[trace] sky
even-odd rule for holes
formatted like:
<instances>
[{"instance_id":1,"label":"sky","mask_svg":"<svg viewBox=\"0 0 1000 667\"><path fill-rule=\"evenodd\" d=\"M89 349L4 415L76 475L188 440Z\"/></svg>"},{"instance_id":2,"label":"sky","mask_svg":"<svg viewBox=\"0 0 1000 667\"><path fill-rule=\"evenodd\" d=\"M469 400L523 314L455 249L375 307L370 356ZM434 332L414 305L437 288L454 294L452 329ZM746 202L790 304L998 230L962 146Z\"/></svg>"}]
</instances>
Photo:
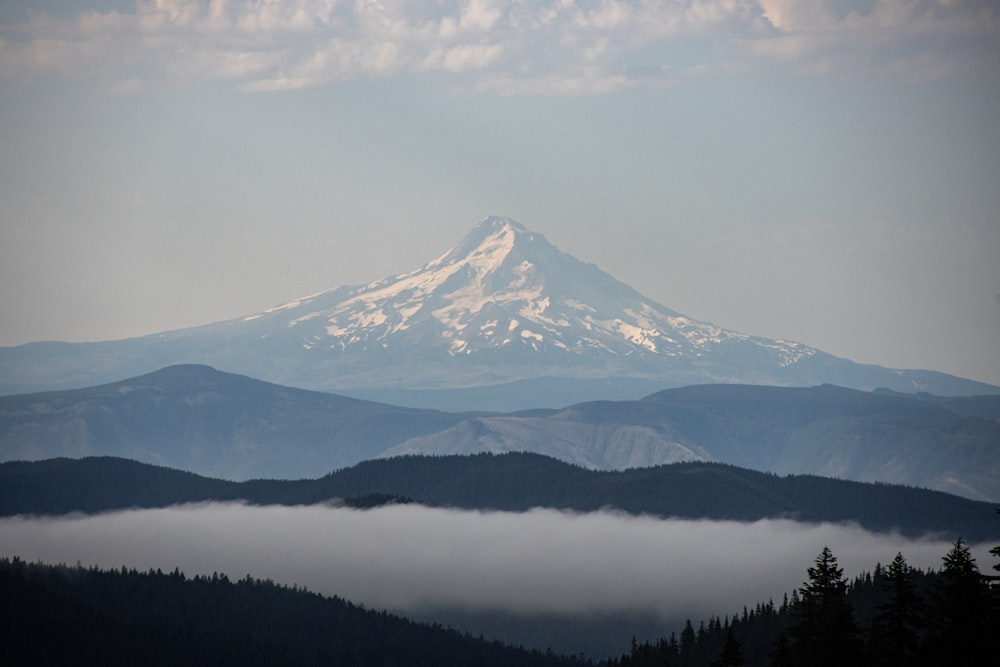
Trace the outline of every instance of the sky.
<instances>
[{"instance_id":1,"label":"sky","mask_svg":"<svg viewBox=\"0 0 1000 667\"><path fill-rule=\"evenodd\" d=\"M579 259L590 261L664 306L738 332L800 341L836 355L883 366L939 370L1000 385L1000 7L989 0L768 0L512 1L164 0L6 0L0 14L0 346L37 340L106 341L249 315L299 296L413 270L448 250L486 215L508 215Z\"/></svg>"},{"instance_id":2,"label":"sky","mask_svg":"<svg viewBox=\"0 0 1000 667\"><path fill-rule=\"evenodd\" d=\"M771 599L779 605L784 594L800 588L822 547L829 546L848 579L888 563L900 552L911 567L939 570L954 537L914 539L891 533L872 533L850 524L809 524L786 520L764 520L751 523L665 519L604 512L577 514L539 508L523 513L463 511L401 504L366 511L322 506L256 507L234 504L205 504L63 517L11 517L0 519L0 553L33 561L117 568L125 564L140 570L181 568L187 575L224 573L232 579L252 576L344 598L371 608L410 612L431 608L454 608L522 614L653 614L665 619L722 617ZM987 553L992 544L971 545L980 570L986 572L996 560Z\"/></svg>"}]
</instances>

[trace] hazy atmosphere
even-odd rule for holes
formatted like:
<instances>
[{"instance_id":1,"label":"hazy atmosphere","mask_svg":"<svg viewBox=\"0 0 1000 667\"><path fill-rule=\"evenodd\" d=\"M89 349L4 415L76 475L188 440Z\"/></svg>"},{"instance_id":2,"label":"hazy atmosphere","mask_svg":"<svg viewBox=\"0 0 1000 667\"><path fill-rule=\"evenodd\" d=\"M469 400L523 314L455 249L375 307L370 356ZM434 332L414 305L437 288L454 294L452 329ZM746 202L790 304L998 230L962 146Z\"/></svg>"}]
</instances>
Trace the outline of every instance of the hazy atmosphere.
<instances>
[{"instance_id":1,"label":"hazy atmosphere","mask_svg":"<svg viewBox=\"0 0 1000 667\"><path fill-rule=\"evenodd\" d=\"M44 562L170 570L179 567L189 575L223 573L234 579L248 574L326 594L335 594L370 607L402 610L447 606L529 613L649 612L672 618L732 614L759 601L776 600L800 586L823 545L832 548L848 578L888 563L900 551L913 567L938 569L951 544L936 539L914 540L890 534L873 534L855 526L771 520L750 523L666 520L609 513L573 514L540 508L526 513L472 512L402 505L366 511L325 507L258 507L212 504L72 517L0 519L0 552ZM992 560L983 544L975 550L984 570Z\"/></svg>"},{"instance_id":2,"label":"hazy atmosphere","mask_svg":"<svg viewBox=\"0 0 1000 667\"><path fill-rule=\"evenodd\" d=\"M190 1L12 0L0 7L0 344L117 339L249 314L298 296L414 269L449 249L487 213L512 216L565 251L597 265L668 308L745 333L798 340L837 355L885 366L935 369L1000 385L1000 12L989 0L773 0L489 2Z\"/></svg>"}]
</instances>

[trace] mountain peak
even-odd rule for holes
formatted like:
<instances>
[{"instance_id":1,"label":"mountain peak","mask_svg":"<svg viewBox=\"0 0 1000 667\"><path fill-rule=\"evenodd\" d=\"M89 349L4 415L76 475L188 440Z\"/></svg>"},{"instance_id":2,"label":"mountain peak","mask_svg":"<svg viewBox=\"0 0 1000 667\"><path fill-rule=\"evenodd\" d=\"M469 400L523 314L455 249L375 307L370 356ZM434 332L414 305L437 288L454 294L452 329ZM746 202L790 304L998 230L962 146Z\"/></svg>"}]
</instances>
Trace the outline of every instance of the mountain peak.
<instances>
[{"instance_id":1,"label":"mountain peak","mask_svg":"<svg viewBox=\"0 0 1000 667\"><path fill-rule=\"evenodd\" d=\"M497 216L487 216L476 225L473 229L461 242L428 266L446 265L459 262L472 261L477 264L487 261L499 265L515 248L538 242L545 246L549 245L542 235L532 232L516 221L510 218Z\"/></svg>"},{"instance_id":2,"label":"mountain peak","mask_svg":"<svg viewBox=\"0 0 1000 667\"><path fill-rule=\"evenodd\" d=\"M474 229L473 233L482 229L488 229L492 231L506 229L510 229L516 232L526 232L530 233L522 224L510 218L502 216L495 216L491 215L486 217L478 223Z\"/></svg>"},{"instance_id":3,"label":"mountain peak","mask_svg":"<svg viewBox=\"0 0 1000 667\"><path fill-rule=\"evenodd\" d=\"M361 285L343 286L295 299L267 310L238 319L126 341L115 366L134 375L165 363L201 362L285 384L328 389L388 388L409 389L476 387L547 377L592 381L604 378L655 380L665 386L714 382L813 384L824 382L864 388L885 386L902 391L920 389L940 393L991 393L995 388L961 381L953 388L939 389L942 378L857 366L796 342L751 336L693 319L659 304L591 264L560 251L540 234L507 217L489 216L481 219L456 247L418 269ZM0 357L8 385L13 372L20 378L37 378L49 361L38 361L49 354L54 368L68 352L35 346ZM103 367L104 346L72 348L75 361L64 362L66 377L81 378L93 367ZM19 372L5 359L23 356Z\"/></svg>"},{"instance_id":4,"label":"mountain peak","mask_svg":"<svg viewBox=\"0 0 1000 667\"><path fill-rule=\"evenodd\" d=\"M659 365L684 366L684 371L700 378L719 345L746 341L749 337L688 318L653 302L599 269L559 250L542 236L507 217L489 216L481 220L457 246L417 270L341 291L337 290L291 302L268 312L280 321L266 336L289 334L303 349L345 359L345 367L362 358L385 360L384 372L396 376L404 366L420 369L409 382L431 387L449 359L462 358L457 384L491 383L518 379L543 372L557 376L579 364L589 365L588 374L647 376ZM778 340L751 344L783 367L815 352L804 346ZM366 368L357 380L372 384L374 371Z\"/></svg>"}]
</instances>

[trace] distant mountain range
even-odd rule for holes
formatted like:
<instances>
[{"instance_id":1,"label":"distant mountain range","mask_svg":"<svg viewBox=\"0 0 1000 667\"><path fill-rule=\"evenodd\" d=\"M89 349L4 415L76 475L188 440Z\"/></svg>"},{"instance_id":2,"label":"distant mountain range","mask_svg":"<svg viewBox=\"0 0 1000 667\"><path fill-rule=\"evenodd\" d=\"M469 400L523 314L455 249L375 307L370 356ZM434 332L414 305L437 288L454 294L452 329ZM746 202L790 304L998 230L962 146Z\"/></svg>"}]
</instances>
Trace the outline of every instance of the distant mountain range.
<instances>
[{"instance_id":1,"label":"distant mountain range","mask_svg":"<svg viewBox=\"0 0 1000 667\"><path fill-rule=\"evenodd\" d=\"M712 460L780 474L811 474L863 481L903 483L941 490L980 500L1000 500L1000 396L949 398L860 391L829 385L801 388L736 385L700 385L658 392L638 401L590 402L547 413L472 417L442 431L417 436L386 451L383 456L410 454L466 454L480 452L532 451L595 469L624 469L679 461Z\"/></svg>"},{"instance_id":2,"label":"distant mountain range","mask_svg":"<svg viewBox=\"0 0 1000 667\"><path fill-rule=\"evenodd\" d=\"M0 397L0 460L35 460L60 456L114 455L228 479L313 477L375 456L415 436L439 431L460 422L464 415L390 406L332 394L285 387L196 365L178 365L132 379L84 389Z\"/></svg>"},{"instance_id":3,"label":"distant mountain range","mask_svg":"<svg viewBox=\"0 0 1000 667\"><path fill-rule=\"evenodd\" d=\"M893 370L843 360L801 343L741 334L683 315L657 303L595 267L559 251L542 236L507 218L487 217L456 247L418 270L359 286L344 286L293 300L266 311L219 323L125 340L94 343L36 343L0 349L0 393L7 394L88 386L149 372L172 363L202 363L287 385L436 407L506 410L533 407L561 407L586 398L636 398L661 388L704 383L739 383L804 386L828 383L868 390L881 387L904 392L924 391L941 395L996 394L1000 388L931 371Z\"/></svg>"},{"instance_id":4,"label":"distant mountain range","mask_svg":"<svg viewBox=\"0 0 1000 667\"><path fill-rule=\"evenodd\" d=\"M88 389L0 397L0 460L37 460L57 457L118 456L227 479L274 478L313 478L368 459L405 454L457 454L532 451L593 469L623 469L686 461L714 461L783 474L809 474L928 487L979 500L1000 500L1000 396L952 397L860 391L831 386L795 388L736 385L706 385L663 391L637 401L584 402L562 410L539 410L510 414L452 413L396 407L336 395L289 388L196 365L187 365Z\"/></svg>"},{"instance_id":5,"label":"distant mountain range","mask_svg":"<svg viewBox=\"0 0 1000 667\"><path fill-rule=\"evenodd\" d=\"M408 457L369 461L312 480L255 480L237 483L112 457L0 463L0 517L21 514L63 514L76 511L94 513L120 509L162 507L187 502L230 501L285 505L316 504L344 498L353 506L402 501L465 509L521 512L537 506L585 512L611 508L631 514L694 519L753 521L768 518L786 518L809 522L854 522L874 532L898 531L910 537L932 535L946 539L989 540L1000 536L993 505L938 492L896 485L859 483L811 476L777 476L717 463L686 463L616 472L590 471L535 454L516 454L434 457Z\"/></svg>"}]
</instances>

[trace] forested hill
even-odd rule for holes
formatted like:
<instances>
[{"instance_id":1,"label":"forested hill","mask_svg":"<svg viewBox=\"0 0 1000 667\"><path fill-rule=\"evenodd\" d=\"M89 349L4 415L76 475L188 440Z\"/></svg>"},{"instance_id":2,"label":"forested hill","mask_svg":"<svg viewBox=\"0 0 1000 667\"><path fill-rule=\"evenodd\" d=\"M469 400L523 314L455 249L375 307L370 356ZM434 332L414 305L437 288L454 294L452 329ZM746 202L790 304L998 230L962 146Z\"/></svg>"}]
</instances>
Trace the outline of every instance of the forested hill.
<instances>
[{"instance_id":1,"label":"forested hill","mask_svg":"<svg viewBox=\"0 0 1000 667\"><path fill-rule=\"evenodd\" d=\"M116 458L57 459L0 464L0 515L95 512L134 507L158 507L187 502L240 500L256 504L310 504L350 498L349 504L368 505L388 499L407 499L430 505L475 509L522 511L538 506L585 512L611 507L628 513L675 517L749 521L780 516L807 521L853 521L872 531L898 530L908 536L936 533L947 539L988 540L998 537L993 505L939 492L893 485L861 483L803 475L779 476L716 463L685 463L615 472L586 470L539 455L519 454L400 458L368 461L314 480L230 482Z\"/></svg>"},{"instance_id":2,"label":"forested hill","mask_svg":"<svg viewBox=\"0 0 1000 667\"><path fill-rule=\"evenodd\" d=\"M654 643L633 644L630 653L608 661L605 667L837 667L945 667L992 664L988 656L995 653L995 638L1000 630L1000 591L992 584L995 578L982 573L967 544L958 539L943 557L940 571L922 571L911 567L900 552L887 567L876 565L874 572L864 573L849 583L831 550L826 546L806 572L809 578L777 607L772 601L743 611L742 616L709 619L708 626L701 622L696 633L689 619L681 633Z\"/></svg>"},{"instance_id":3,"label":"forested hill","mask_svg":"<svg viewBox=\"0 0 1000 667\"><path fill-rule=\"evenodd\" d=\"M336 597L332 598L249 578L233 582L222 576L186 578L182 573L144 572L41 565L3 558L0 562L0 636L3 640L0 655L6 665L99 665L109 667L120 665L254 666L259 665L385 665L556 666L580 664L579 660L489 642L437 626L416 623L382 612L370 611Z\"/></svg>"}]
</instances>

